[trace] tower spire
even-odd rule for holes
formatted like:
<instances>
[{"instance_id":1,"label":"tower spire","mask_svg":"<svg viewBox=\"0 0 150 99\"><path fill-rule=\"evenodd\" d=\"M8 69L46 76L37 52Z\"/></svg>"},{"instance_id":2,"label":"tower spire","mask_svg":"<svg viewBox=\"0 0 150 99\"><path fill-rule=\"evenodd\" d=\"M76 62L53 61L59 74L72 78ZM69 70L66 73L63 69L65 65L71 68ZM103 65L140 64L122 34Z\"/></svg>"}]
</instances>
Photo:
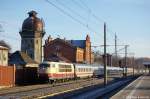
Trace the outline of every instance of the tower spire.
<instances>
[{"instance_id":1,"label":"tower spire","mask_svg":"<svg viewBox=\"0 0 150 99\"><path fill-rule=\"evenodd\" d=\"M37 13L37 12L33 10L29 12L28 11L29 17L36 17Z\"/></svg>"}]
</instances>

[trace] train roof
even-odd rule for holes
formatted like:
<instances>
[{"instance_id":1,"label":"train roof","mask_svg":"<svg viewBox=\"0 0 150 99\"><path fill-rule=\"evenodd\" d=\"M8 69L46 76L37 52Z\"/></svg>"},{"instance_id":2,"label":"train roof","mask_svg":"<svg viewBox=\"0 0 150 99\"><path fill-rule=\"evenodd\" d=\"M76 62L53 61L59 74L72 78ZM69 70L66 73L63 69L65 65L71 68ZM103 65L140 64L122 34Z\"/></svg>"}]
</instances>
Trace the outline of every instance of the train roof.
<instances>
[{"instance_id":1,"label":"train roof","mask_svg":"<svg viewBox=\"0 0 150 99\"><path fill-rule=\"evenodd\" d=\"M76 64L74 65L78 68L96 68L94 69L98 68L102 68L103 70L104 66L100 64ZM118 67L113 67L107 66L107 69L110 70L122 70L122 68Z\"/></svg>"},{"instance_id":2,"label":"train roof","mask_svg":"<svg viewBox=\"0 0 150 99\"><path fill-rule=\"evenodd\" d=\"M103 65L97 64L84 64L74 63L74 65L79 66L88 66L86 67L90 66L95 67L99 67Z\"/></svg>"},{"instance_id":3,"label":"train roof","mask_svg":"<svg viewBox=\"0 0 150 99\"><path fill-rule=\"evenodd\" d=\"M109 69L116 70L120 70L122 68L118 67L106 67Z\"/></svg>"},{"instance_id":4,"label":"train roof","mask_svg":"<svg viewBox=\"0 0 150 99\"><path fill-rule=\"evenodd\" d=\"M73 63L62 62L58 62L48 61L44 61L40 64L44 63L48 63L59 64L71 64Z\"/></svg>"},{"instance_id":5,"label":"train roof","mask_svg":"<svg viewBox=\"0 0 150 99\"><path fill-rule=\"evenodd\" d=\"M72 64L73 66L73 64L77 67L78 67L82 68L80 67L86 68L84 67L88 68L92 67L93 68L101 68L105 67L101 64L87 64L75 63L71 63L61 62L56 62L48 61L44 61L40 64L44 63L48 63L59 64ZM122 68L118 67L107 66L107 69L118 70L122 70Z\"/></svg>"}]
</instances>

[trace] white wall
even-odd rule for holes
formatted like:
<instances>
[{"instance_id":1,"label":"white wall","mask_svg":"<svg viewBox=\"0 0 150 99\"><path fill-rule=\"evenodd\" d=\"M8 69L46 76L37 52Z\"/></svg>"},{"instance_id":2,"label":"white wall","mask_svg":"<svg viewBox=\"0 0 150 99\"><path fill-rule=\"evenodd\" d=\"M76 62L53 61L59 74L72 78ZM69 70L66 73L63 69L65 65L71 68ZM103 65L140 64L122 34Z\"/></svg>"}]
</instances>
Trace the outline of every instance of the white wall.
<instances>
[{"instance_id":1,"label":"white wall","mask_svg":"<svg viewBox=\"0 0 150 99\"><path fill-rule=\"evenodd\" d=\"M0 65L4 66L8 66L8 50L4 49L6 50L2 49L0 49Z\"/></svg>"}]
</instances>

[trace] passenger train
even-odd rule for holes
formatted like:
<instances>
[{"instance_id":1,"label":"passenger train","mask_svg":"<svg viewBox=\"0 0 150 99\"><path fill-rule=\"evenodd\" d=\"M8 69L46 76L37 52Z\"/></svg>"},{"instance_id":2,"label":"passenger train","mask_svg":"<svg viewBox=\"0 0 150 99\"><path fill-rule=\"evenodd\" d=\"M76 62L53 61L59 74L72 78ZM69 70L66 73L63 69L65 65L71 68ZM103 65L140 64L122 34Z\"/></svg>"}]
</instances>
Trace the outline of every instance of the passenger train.
<instances>
[{"instance_id":1,"label":"passenger train","mask_svg":"<svg viewBox=\"0 0 150 99\"><path fill-rule=\"evenodd\" d=\"M70 79L81 78L94 77L103 76L104 72L104 69L102 65L98 65L94 64L95 65L89 64L76 64L60 62L52 62L46 61L42 63L39 66L38 70L39 78L45 80L47 80L51 82L62 79ZM122 68L118 67L107 67L108 76L109 75L118 74L122 74L123 70Z\"/></svg>"}]
</instances>

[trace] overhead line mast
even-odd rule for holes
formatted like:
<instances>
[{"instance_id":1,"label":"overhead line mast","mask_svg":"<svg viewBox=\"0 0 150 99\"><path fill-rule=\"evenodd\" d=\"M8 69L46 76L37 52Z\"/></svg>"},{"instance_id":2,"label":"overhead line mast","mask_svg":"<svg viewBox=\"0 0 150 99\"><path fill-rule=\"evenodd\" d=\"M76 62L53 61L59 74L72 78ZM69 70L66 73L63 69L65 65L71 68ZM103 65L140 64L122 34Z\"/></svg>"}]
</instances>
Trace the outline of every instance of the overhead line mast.
<instances>
[{"instance_id":1,"label":"overhead line mast","mask_svg":"<svg viewBox=\"0 0 150 99\"><path fill-rule=\"evenodd\" d=\"M127 49L129 46L129 45L125 45L125 78L127 75L127 52L128 54Z\"/></svg>"},{"instance_id":2,"label":"overhead line mast","mask_svg":"<svg viewBox=\"0 0 150 99\"><path fill-rule=\"evenodd\" d=\"M114 64L118 65L118 61L117 52L117 35L115 33L115 56L116 60L115 61L116 63Z\"/></svg>"},{"instance_id":3,"label":"overhead line mast","mask_svg":"<svg viewBox=\"0 0 150 99\"><path fill-rule=\"evenodd\" d=\"M107 53L106 46L107 48L106 43L106 23L104 23L104 84L106 87L107 83Z\"/></svg>"}]
</instances>

